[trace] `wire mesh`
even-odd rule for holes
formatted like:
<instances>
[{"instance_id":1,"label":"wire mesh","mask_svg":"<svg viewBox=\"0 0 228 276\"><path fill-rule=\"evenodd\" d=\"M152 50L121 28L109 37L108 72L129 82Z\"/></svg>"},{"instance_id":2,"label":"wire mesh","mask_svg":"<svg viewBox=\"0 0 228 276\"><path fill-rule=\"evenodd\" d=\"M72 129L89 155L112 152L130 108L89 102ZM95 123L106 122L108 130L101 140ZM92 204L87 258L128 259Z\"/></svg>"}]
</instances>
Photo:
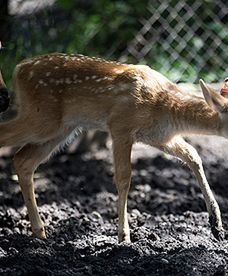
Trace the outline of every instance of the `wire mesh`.
<instances>
[{"instance_id":1,"label":"wire mesh","mask_svg":"<svg viewBox=\"0 0 228 276\"><path fill-rule=\"evenodd\" d=\"M53 51L72 53L77 52L88 55L100 56L115 60L119 59L126 62L146 64L164 74L173 81L182 82L197 82L200 77L209 82L219 82L228 76L228 9L227 0L180 0L148 0L142 1L138 0L124 1L118 0L106 2L105 0L94 1L90 0L67 0L9 0L11 19L11 39L2 42L5 49L1 57L6 80L10 80L13 68L17 62L26 57ZM64 5L72 3L72 9L62 9L59 5L60 1Z\"/></svg>"},{"instance_id":2,"label":"wire mesh","mask_svg":"<svg viewBox=\"0 0 228 276\"><path fill-rule=\"evenodd\" d=\"M208 81L219 81L228 76L228 57L227 53L228 49L228 4L221 0L211 1L200 1L196 0L188 1L160 1L149 1L148 8L150 14L149 18L141 20L142 27L137 33L132 41L130 41L126 50L123 55L128 58L151 66L168 76L175 81L195 82L199 77L203 77Z\"/></svg>"}]
</instances>

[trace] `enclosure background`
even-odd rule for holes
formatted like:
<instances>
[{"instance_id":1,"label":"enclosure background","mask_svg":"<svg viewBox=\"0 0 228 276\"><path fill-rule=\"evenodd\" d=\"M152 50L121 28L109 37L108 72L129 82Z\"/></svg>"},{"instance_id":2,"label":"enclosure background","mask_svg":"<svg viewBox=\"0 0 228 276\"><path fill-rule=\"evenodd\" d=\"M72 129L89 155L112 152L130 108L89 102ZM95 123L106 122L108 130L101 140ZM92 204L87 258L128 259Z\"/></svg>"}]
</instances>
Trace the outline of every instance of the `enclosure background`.
<instances>
[{"instance_id":1,"label":"enclosure background","mask_svg":"<svg viewBox=\"0 0 228 276\"><path fill-rule=\"evenodd\" d=\"M53 52L81 53L86 55L99 56L111 59L115 59L126 62L146 64L159 71L174 81L187 82L197 82L200 77L209 82L217 82L223 80L228 74L227 64L228 60L227 50L228 42L228 8L226 0L202 0L168 1L116 0L112 1L102 0L40 0L36 1L32 0L2 0L0 10L0 38L4 47L0 55L0 64L9 85L14 65L24 58L39 54Z\"/></svg>"}]
</instances>

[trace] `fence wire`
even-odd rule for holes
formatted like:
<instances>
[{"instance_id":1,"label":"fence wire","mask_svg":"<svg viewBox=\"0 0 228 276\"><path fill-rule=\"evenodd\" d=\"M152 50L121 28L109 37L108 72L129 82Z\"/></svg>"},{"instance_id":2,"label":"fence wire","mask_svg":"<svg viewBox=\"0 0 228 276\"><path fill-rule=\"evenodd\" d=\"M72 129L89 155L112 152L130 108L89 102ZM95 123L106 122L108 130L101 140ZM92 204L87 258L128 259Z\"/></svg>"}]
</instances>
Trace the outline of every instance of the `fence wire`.
<instances>
[{"instance_id":1,"label":"fence wire","mask_svg":"<svg viewBox=\"0 0 228 276\"><path fill-rule=\"evenodd\" d=\"M105 57L113 60L118 59L125 62L146 64L162 73L173 81L197 83L199 78L203 78L209 82L219 82L228 76L228 9L227 0L159 0L131 1L143 8L143 12L130 5L130 0L126 1L116 0L112 2L84 0L73 1L41 0L9 0L12 27L11 32L11 39L6 45L5 56L1 64L8 64L4 68L5 76L10 79L13 66L23 58L47 52L55 51L71 53L77 52L89 55ZM74 4L72 9L60 9L58 2ZM16 52L11 59L10 56L12 51Z\"/></svg>"},{"instance_id":2,"label":"fence wire","mask_svg":"<svg viewBox=\"0 0 228 276\"><path fill-rule=\"evenodd\" d=\"M218 81L228 76L228 6L226 1L219 0L213 1L201 1L197 0L187 1L149 1L148 8L150 14L149 18L141 20L142 26L132 41L130 41L126 50L124 56L142 63L148 64L171 78L174 81L184 81L193 82L197 81L199 77L204 77L209 81Z\"/></svg>"}]
</instances>

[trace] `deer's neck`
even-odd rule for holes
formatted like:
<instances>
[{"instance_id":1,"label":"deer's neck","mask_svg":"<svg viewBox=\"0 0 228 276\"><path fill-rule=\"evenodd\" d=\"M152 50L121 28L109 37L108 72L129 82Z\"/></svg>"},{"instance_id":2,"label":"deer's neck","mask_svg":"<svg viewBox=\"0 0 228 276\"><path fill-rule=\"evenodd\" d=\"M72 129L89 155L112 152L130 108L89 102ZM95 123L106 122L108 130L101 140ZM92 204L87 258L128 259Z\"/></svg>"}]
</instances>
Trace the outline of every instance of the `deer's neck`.
<instances>
[{"instance_id":1,"label":"deer's neck","mask_svg":"<svg viewBox=\"0 0 228 276\"><path fill-rule=\"evenodd\" d=\"M174 108L175 110L173 118L174 118L174 122L177 128L180 133L185 134L197 134L216 135L220 135L221 120L218 113L212 110L203 99L197 98L192 98L192 99L180 102L178 102Z\"/></svg>"}]
</instances>

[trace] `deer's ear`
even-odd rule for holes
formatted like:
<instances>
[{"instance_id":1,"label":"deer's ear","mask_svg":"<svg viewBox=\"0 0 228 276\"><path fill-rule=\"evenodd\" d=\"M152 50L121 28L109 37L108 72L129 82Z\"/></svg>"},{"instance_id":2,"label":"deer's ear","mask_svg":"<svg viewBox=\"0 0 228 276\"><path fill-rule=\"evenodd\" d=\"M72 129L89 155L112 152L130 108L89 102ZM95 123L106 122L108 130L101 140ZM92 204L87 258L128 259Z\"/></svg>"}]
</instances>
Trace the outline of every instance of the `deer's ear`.
<instances>
[{"instance_id":1,"label":"deer's ear","mask_svg":"<svg viewBox=\"0 0 228 276\"><path fill-rule=\"evenodd\" d=\"M211 87L207 85L206 85L204 81L200 79L200 81L199 81L204 97L208 105L214 110L221 113L225 111L225 104L226 100Z\"/></svg>"}]
</instances>

